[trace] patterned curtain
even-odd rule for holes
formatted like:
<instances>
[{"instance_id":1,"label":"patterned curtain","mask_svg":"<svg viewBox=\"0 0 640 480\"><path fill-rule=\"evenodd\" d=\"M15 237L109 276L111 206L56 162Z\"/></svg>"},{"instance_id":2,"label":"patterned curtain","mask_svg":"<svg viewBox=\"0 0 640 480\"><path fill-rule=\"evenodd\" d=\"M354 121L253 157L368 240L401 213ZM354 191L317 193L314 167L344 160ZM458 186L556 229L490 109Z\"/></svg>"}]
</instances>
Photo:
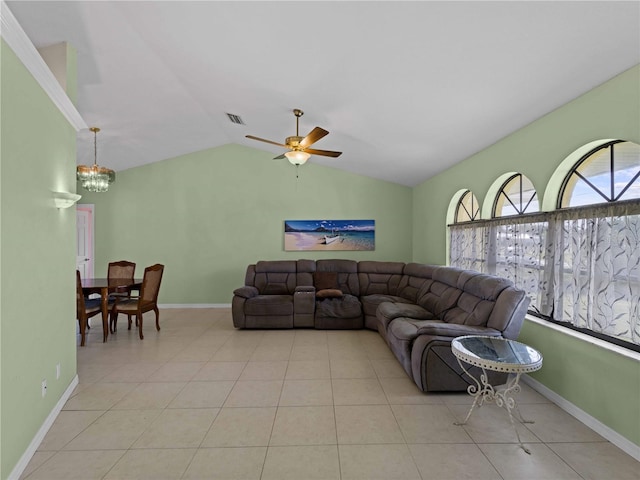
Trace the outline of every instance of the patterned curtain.
<instances>
[{"instance_id":1,"label":"patterned curtain","mask_svg":"<svg viewBox=\"0 0 640 480\"><path fill-rule=\"evenodd\" d=\"M568 322L577 327L585 328L640 345L640 201L611 203L603 206L584 207L516 217L485 220L450 226L450 265L497 275L511 279L515 285L526 291L531 299L531 310L559 321Z\"/></svg>"},{"instance_id":2,"label":"patterned curtain","mask_svg":"<svg viewBox=\"0 0 640 480\"><path fill-rule=\"evenodd\" d=\"M450 265L459 267L464 269L482 272L486 272L489 270L484 266L486 257L486 248L485 243L488 236L488 230L485 226L484 222L474 222L461 225L452 225L450 229Z\"/></svg>"},{"instance_id":3,"label":"patterned curtain","mask_svg":"<svg viewBox=\"0 0 640 480\"><path fill-rule=\"evenodd\" d=\"M599 332L634 343L640 343L639 307L640 287L640 217L637 206L611 204L611 206L563 212L558 219L561 224L557 247L561 254L554 263L556 271L554 286L556 308L553 315L556 320L567 321L576 326Z\"/></svg>"},{"instance_id":4,"label":"patterned curtain","mask_svg":"<svg viewBox=\"0 0 640 480\"><path fill-rule=\"evenodd\" d=\"M531 300L531 309L548 316L552 310L547 306L552 303L547 297L548 286L551 282L550 271L545 271L546 257L551 248L548 244L548 221L539 214L536 215L472 222L450 226L450 265L500 276L512 280L516 286L526 291Z\"/></svg>"}]
</instances>

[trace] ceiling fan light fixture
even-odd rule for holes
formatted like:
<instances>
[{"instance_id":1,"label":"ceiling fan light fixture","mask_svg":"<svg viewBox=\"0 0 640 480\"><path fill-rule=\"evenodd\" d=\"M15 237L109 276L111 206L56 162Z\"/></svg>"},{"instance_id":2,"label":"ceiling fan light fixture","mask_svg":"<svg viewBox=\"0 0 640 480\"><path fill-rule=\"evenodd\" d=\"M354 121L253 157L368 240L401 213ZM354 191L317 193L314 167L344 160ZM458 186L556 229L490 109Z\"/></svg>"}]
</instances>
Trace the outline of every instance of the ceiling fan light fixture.
<instances>
[{"instance_id":1,"label":"ceiling fan light fixture","mask_svg":"<svg viewBox=\"0 0 640 480\"><path fill-rule=\"evenodd\" d=\"M297 166L305 164L308 159L310 158L310 154L303 151L289 151L284 154L290 163Z\"/></svg>"},{"instance_id":2,"label":"ceiling fan light fixture","mask_svg":"<svg viewBox=\"0 0 640 480\"><path fill-rule=\"evenodd\" d=\"M286 157L291 164L297 166L305 164L312 154L331 157L335 158L341 155L341 152L313 149L310 148L314 143L328 135L328 131L319 127L315 127L310 133L303 137L299 135L299 118L305 113L298 109L294 109L293 112L296 118L296 135L287 137L284 144L251 135L247 135L244 137L251 139L287 148L291 150L273 159L279 159Z\"/></svg>"}]
</instances>

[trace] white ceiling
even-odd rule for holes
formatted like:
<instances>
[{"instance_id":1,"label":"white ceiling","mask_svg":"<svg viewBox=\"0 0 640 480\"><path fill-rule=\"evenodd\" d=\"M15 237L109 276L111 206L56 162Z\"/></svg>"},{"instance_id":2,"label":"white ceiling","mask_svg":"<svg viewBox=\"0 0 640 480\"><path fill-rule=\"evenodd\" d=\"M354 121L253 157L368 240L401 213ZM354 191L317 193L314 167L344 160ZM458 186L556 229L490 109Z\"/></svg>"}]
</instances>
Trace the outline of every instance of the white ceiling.
<instances>
[{"instance_id":1,"label":"white ceiling","mask_svg":"<svg viewBox=\"0 0 640 480\"><path fill-rule=\"evenodd\" d=\"M247 133L280 142L295 132L294 107L306 111L299 124L302 136L318 125L332 132L313 147L344 152L338 159L312 156L312 162L413 187L640 62L640 2L577 1L557 2L413 2L379 1L333 2L102 1L34 2L10 1L6 3L37 48L68 41L78 52L78 110L88 125L103 128L98 137L98 162L117 171L232 142L264 150L266 162L284 149L244 138ZM93 162L93 136L88 130L78 133L78 163ZM247 125L241 126L230 123L225 113L239 114Z\"/></svg>"}]
</instances>

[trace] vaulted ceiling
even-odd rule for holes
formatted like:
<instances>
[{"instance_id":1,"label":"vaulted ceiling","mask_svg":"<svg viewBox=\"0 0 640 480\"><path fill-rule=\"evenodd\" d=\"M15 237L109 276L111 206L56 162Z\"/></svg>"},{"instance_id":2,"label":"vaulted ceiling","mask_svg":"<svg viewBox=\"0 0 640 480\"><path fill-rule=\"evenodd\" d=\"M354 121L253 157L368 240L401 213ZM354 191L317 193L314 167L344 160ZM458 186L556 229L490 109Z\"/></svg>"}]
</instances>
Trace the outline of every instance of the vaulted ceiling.
<instances>
[{"instance_id":1,"label":"vaulted ceiling","mask_svg":"<svg viewBox=\"0 0 640 480\"><path fill-rule=\"evenodd\" d=\"M285 149L244 138L247 133L280 142L295 132L294 107L305 111L299 125L302 136L318 125L331 132L313 147L344 152L338 159L311 156L312 162L413 187L640 62L640 2L579 1L555 2L413 1L296 2L194 1L52 1L38 2L10 1L6 3L37 48L68 41L78 51L78 110L88 125L102 128L98 137L99 163L118 171L232 142L264 150L266 162ZM93 162L93 135L87 130L78 133L78 163ZM231 124L226 113L239 115L246 125Z\"/></svg>"}]
</instances>

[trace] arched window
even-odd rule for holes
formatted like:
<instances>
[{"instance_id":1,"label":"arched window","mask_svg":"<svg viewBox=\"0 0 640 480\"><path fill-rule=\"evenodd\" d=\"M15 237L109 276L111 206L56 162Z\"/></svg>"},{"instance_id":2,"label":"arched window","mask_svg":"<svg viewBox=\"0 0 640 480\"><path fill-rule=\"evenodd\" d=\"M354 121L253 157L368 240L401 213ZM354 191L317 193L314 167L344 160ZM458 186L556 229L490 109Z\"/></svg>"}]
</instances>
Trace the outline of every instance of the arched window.
<instances>
[{"instance_id":1,"label":"arched window","mask_svg":"<svg viewBox=\"0 0 640 480\"><path fill-rule=\"evenodd\" d=\"M476 220L480 220L480 207L476 197L470 190L460 190L454 196L451 201L447 218L451 219L450 234L448 245L450 263L462 268L481 271L483 267L481 262L483 247L484 237L482 233L475 228ZM451 208L455 205L455 209Z\"/></svg>"},{"instance_id":2,"label":"arched window","mask_svg":"<svg viewBox=\"0 0 640 480\"><path fill-rule=\"evenodd\" d=\"M538 197L532 182L524 175L517 173L509 178L505 181L495 199L492 216L494 218L517 215L539 211Z\"/></svg>"},{"instance_id":3,"label":"arched window","mask_svg":"<svg viewBox=\"0 0 640 480\"><path fill-rule=\"evenodd\" d=\"M488 193L483 216L493 218L450 225L450 264L508 278L529 294L530 313L640 352L640 305L638 301L640 284L640 144L609 138L595 141L580 147L562 161L546 186L545 211L540 212L539 200L532 182L519 172L507 172L495 180Z\"/></svg>"},{"instance_id":4,"label":"arched window","mask_svg":"<svg viewBox=\"0 0 640 480\"><path fill-rule=\"evenodd\" d=\"M604 144L590 151L581 158L568 173L563 182L558 199L558 208L572 207L640 198L640 145L620 140L616 140Z\"/></svg>"},{"instance_id":5,"label":"arched window","mask_svg":"<svg viewBox=\"0 0 640 480\"><path fill-rule=\"evenodd\" d=\"M480 210L478 201L474 194L468 189L460 198L456 207L454 223L459 223L477 220L480 218Z\"/></svg>"}]
</instances>

